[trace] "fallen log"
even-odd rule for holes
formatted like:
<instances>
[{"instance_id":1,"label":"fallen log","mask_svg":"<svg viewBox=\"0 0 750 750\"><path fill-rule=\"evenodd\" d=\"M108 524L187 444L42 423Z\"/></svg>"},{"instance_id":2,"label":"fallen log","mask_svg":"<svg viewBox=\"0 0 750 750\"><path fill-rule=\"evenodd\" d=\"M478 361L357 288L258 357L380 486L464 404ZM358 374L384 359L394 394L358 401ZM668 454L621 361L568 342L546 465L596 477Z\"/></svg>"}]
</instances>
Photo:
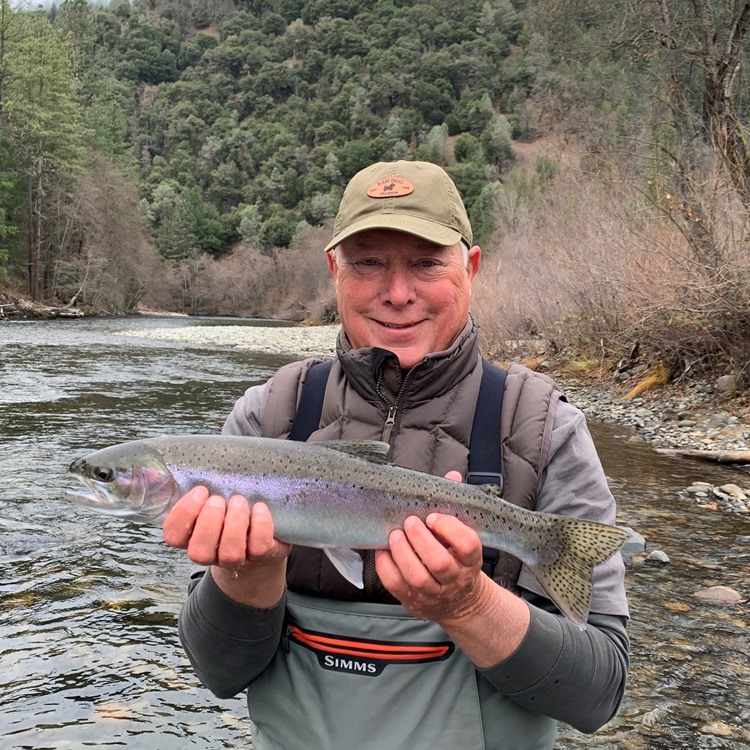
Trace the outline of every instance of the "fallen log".
<instances>
[{"instance_id":1,"label":"fallen log","mask_svg":"<svg viewBox=\"0 0 750 750\"><path fill-rule=\"evenodd\" d=\"M750 450L730 450L726 451L718 450L684 449L662 448L657 448L656 451L663 454L707 460L723 463L750 463Z\"/></svg>"}]
</instances>

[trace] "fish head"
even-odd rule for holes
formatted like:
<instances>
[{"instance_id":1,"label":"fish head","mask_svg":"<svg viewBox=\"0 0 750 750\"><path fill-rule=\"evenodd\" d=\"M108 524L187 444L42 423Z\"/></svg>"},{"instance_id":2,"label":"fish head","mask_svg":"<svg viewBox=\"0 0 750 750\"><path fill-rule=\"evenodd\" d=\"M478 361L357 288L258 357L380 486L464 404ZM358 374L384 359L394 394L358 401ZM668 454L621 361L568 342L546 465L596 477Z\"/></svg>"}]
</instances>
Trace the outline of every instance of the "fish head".
<instances>
[{"instance_id":1,"label":"fish head","mask_svg":"<svg viewBox=\"0 0 750 750\"><path fill-rule=\"evenodd\" d=\"M73 502L93 509L104 514L145 522L160 522L182 493L174 476L166 465L160 452L153 446L143 441L132 442L106 448L76 459L70 464L69 473L81 481L85 489L67 492L67 498Z\"/></svg>"}]
</instances>

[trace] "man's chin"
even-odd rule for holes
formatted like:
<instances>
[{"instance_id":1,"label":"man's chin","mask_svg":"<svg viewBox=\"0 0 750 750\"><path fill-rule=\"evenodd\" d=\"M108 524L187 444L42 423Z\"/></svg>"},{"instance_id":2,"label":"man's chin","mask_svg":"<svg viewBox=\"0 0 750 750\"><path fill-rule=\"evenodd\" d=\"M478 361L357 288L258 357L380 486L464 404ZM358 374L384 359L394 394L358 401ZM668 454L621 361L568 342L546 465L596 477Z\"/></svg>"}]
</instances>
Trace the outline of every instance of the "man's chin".
<instances>
[{"instance_id":1,"label":"man's chin","mask_svg":"<svg viewBox=\"0 0 750 750\"><path fill-rule=\"evenodd\" d=\"M410 369L423 360L427 353L422 346L419 348L413 347L383 346L387 349L393 352L399 360L400 367L404 370Z\"/></svg>"}]
</instances>

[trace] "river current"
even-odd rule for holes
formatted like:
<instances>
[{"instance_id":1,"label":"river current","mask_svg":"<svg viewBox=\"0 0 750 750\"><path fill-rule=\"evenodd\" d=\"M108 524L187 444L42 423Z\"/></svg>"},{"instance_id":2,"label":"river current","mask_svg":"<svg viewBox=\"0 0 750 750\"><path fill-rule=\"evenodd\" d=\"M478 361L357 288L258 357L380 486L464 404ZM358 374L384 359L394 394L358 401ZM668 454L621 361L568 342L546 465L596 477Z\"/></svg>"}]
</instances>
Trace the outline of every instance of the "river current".
<instances>
[{"instance_id":1,"label":"river current","mask_svg":"<svg viewBox=\"0 0 750 750\"><path fill-rule=\"evenodd\" d=\"M67 464L81 454L116 442L166 433L215 432L237 397L249 386L263 381L290 358L222 347L119 335L129 330L204 325L258 325L253 320L156 318L0 322L0 750L84 748L132 748L140 750L251 748L245 699L218 700L198 683L179 645L175 623L191 568L183 552L165 547L159 530L96 514L66 502ZM586 736L561 725L560 750L584 748L650 750L681 748L750 748L750 609L746 603L730 607L706 606L693 597L696 590L711 585L728 585L746 596L750 593L750 522L740 517L699 510L676 494L693 481L747 484L747 474L735 469L663 457L645 445L628 441L629 434L614 426L592 424L594 437L618 504L620 521L645 535L649 549L661 549L671 557L667 566L628 559L627 582L631 610L632 666L627 696L617 717L596 735Z\"/></svg>"}]
</instances>

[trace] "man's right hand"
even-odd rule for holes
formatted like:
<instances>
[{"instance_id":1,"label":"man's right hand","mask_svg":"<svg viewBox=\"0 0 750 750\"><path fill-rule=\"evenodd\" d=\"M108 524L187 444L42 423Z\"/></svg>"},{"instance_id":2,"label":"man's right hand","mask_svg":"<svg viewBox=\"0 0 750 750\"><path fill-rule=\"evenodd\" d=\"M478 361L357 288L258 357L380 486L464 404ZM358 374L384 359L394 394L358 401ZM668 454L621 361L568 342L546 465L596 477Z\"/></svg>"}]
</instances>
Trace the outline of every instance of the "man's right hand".
<instances>
[{"instance_id":1,"label":"man's right hand","mask_svg":"<svg viewBox=\"0 0 750 750\"><path fill-rule=\"evenodd\" d=\"M198 565L212 566L212 575L217 585L231 598L248 606L269 607L278 602L284 591L286 562L291 546L275 539L273 521L266 503L256 502L251 509L246 497L235 495L227 503L221 496L210 496L206 487L198 486L189 491L176 503L163 523L163 539L170 546L186 549L189 558Z\"/></svg>"}]
</instances>

